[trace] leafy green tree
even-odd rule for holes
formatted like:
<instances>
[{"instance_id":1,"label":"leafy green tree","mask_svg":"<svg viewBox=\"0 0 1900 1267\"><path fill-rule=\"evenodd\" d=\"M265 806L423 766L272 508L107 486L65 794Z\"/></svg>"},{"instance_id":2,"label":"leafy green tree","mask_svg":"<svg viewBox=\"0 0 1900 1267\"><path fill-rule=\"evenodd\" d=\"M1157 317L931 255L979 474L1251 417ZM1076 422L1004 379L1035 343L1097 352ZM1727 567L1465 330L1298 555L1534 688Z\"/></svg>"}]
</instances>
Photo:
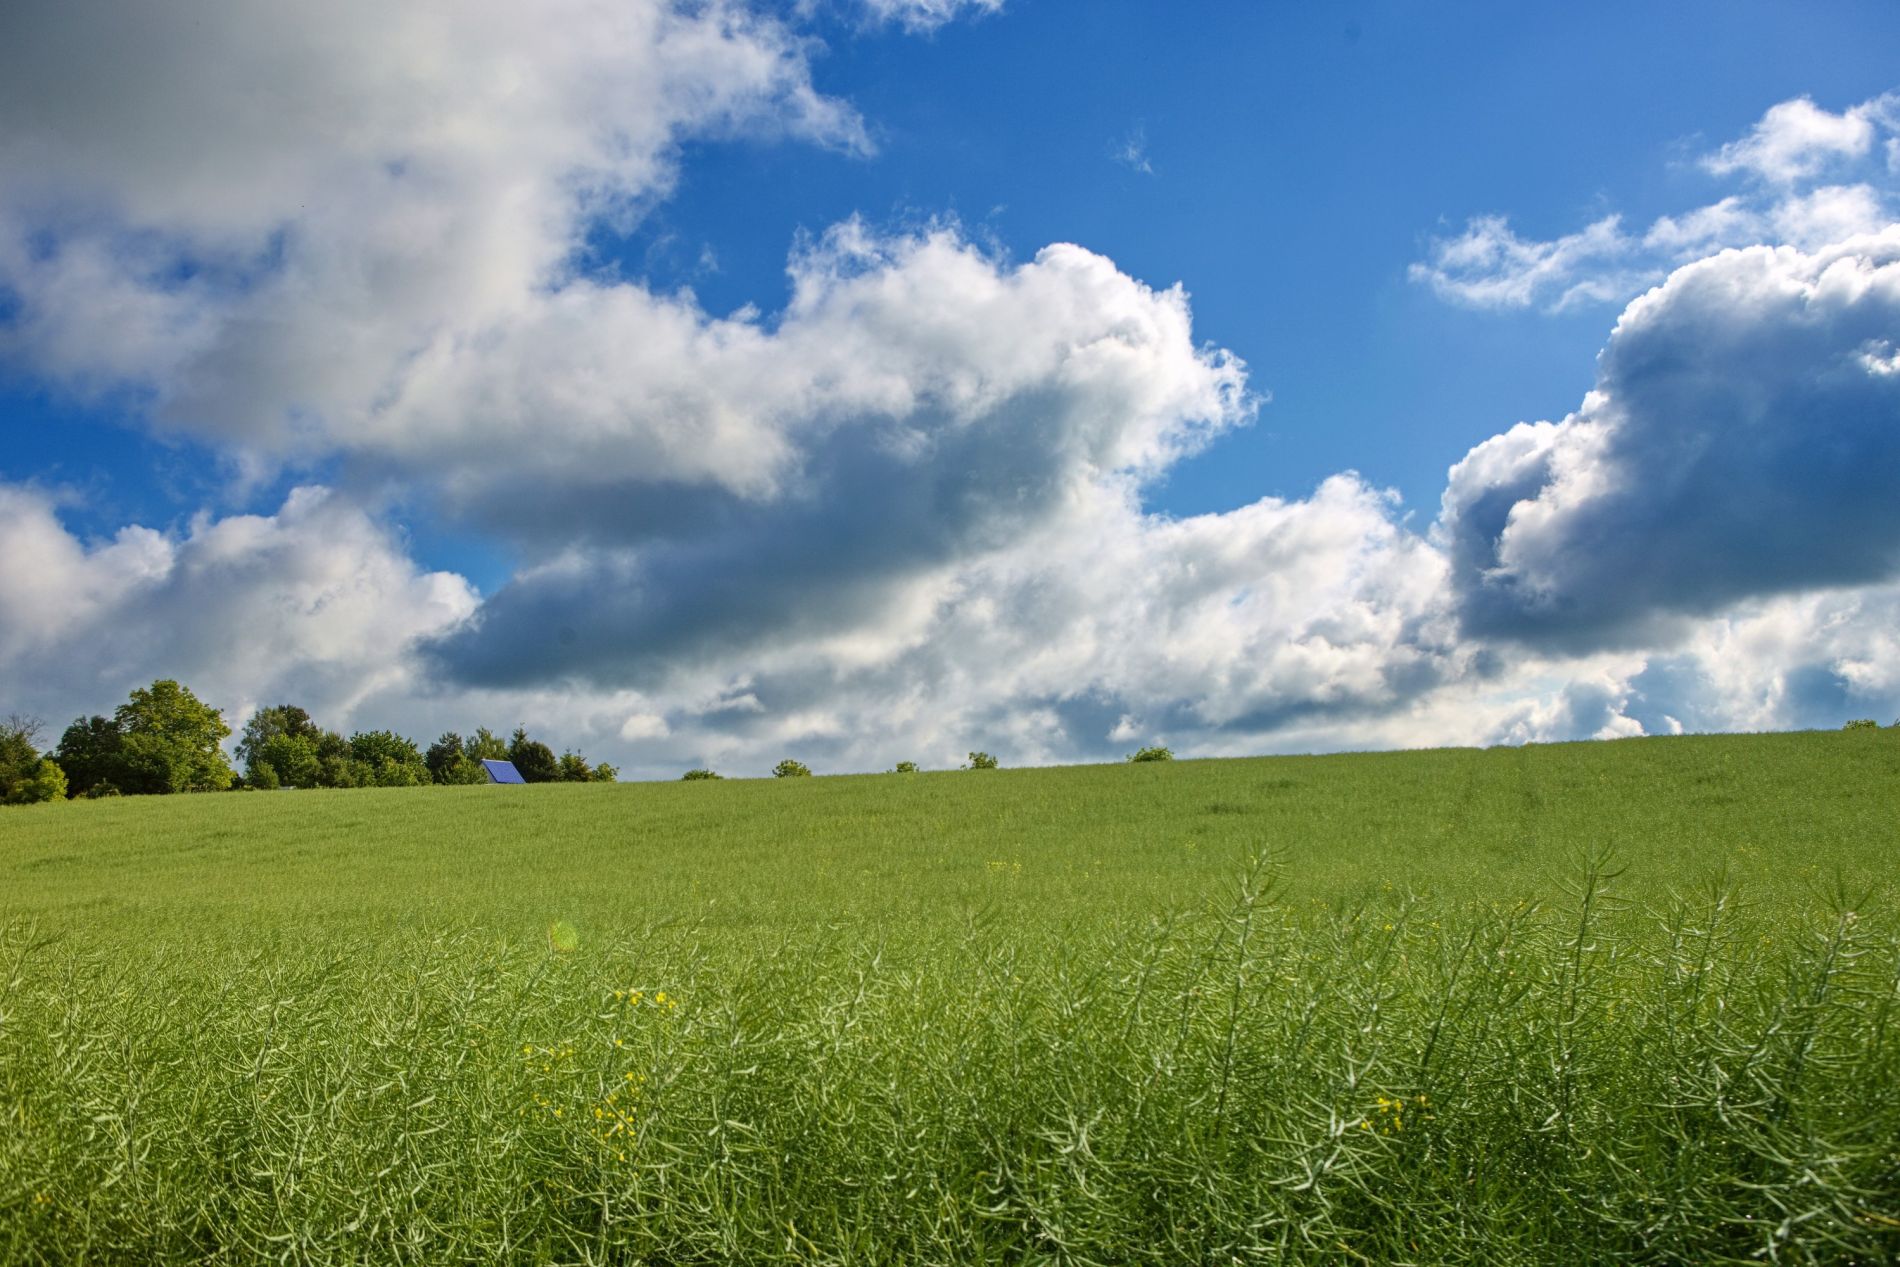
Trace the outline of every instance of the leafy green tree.
<instances>
[{"instance_id":1,"label":"leafy green tree","mask_svg":"<svg viewBox=\"0 0 1900 1267\"><path fill-rule=\"evenodd\" d=\"M617 783L618 771L617 767L605 762L598 762L593 768L593 781L601 783Z\"/></svg>"},{"instance_id":2,"label":"leafy green tree","mask_svg":"<svg viewBox=\"0 0 1900 1267\"><path fill-rule=\"evenodd\" d=\"M323 733L305 710L289 703L257 709L246 722L236 748L236 755L247 766L247 773L266 743L280 735L308 738L313 746Z\"/></svg>"},{"instance_id":3,"label":"leafy green tree","mask_svg":"<svg viewBox=\"0 0 1900 1267\"><path fill-rule=\"evenodd\" d=\"M347 788L367 785L364 771L352 758L349 741L337 732L325 731L316 740L318 767L317 786L328 788Z\"/></svg>"},{"instance_id":4,"label":"leafy green tree","mask_svg":"<svg viewBox=\"0 0 1900 1267\"><path fill-rule=\"evenodd\" d=\"M974 770L993 770L998 768L998 762L995 757L985 752L978 751L968 753L968 763L964 768Z\"/></svg>"},{"instance_id":5,"label":"leafy green tree","mask_svg":"<svg viewBox=\"0 0 1900 1267\"><path fill-rule=\"evenodd\" d=\"M61 768L51 760L42 757L36 746L41 724L37 719L15 715L0 723L0 804L12 805L36 803L65 798L67 791L67 781Z\"/></svg>"},{"instance_id":6,"label":"leafy green tree","mask_svg":"<svg viewBox=\"0 0 1900 1267\"><path fill-rule=\"evenodd\" d=\"M322 786L322 764L319 756L317 739L306 734L276 733L255 748L247 768L246 781L253 786L264 787L286 786L296 788L309 788Z\"/></svg>"},{"instance_id":7,"label":"leafy green tree","mask_svg":"<svg viewBox=\"0 0 1900 1267\"><path fill-rule=\"evenodd\" d=\"M720 780L725 777L708 768L697 768L686 771L682 776L682 781Z\"/></svg>"},{"instance_id":8,"label":"leafy green tree","mask_svg":"<svg viewBox=\"0 0 1900 1267\"><path fill-rule=\"evenodd\" d=\"M1871 718L1849 720L1844 726L1843 730L1879 730L1878 722Z\"/></svg>"},{"instance_id":9,"label":"leafy green tree","mask_svg":"<svg viewBox=\"0 0 1900 1267\"><path fill-rule=\"evenodd\" d=\"M469 755L468 746L460 735L454 732L446 732L426 751L425 762L434 783L445 785L466 785L487 782L487 777L478 760Z\"/></svg>"},{"instance_id":10,"label":"leafy green tree","mask_svg":"<svg viewBox=\"0 0 1900 1267\"><path fill-rule=\"evenodd\" d=\"M220 747L231 732L218 710L199 701L189 689L168 678L132 692L129 701L116 709L114 718L121 736L121 775L113 780L128 792L165 793L227 790L236 776Z\"/></svg>"},{"instance_id":11,"label":"leafy green tree","mask_svg":"<svg viewBox=\"0 0 1900 1267\"><path fill-rule=\"evenodd\" d=\"M557 763L557 780L567 782L593 782L593 769L580 754L569 751L561 755Z\"/></svg>"},{"instance_id":12,"label":"leafy green tree","mask_svg":"<svg viewBox=\"0 0 1900 1267\"><path fill-rule=\"evenodd\" d=\"M811 777L811 770L807 766L796 760L788 758L783 760L774 768L773 773L775 778L800 777Z\"/></svg>"},{"instance_id":13,"label":"leafy green tree","mask_svg":"<svg viewBox=\"0 0 1900 1267\"><path fill-rule=\"evenodd\" d=\"M392 731L380 730L354 733L349 742L351 763L359 768L357 778L359 785L389 787L426 785L432 781L424 756L415 743Z\"/></svg>"},{"instance_id":14,"label":"leafy green tree","mask_svg":"<svg viewBox=\"0 0 1900 1267\"><path fill-rule=\"evenodd\" d=\"M896 763L892 772L901 774L916 773L919 768L915 762L911 761L900 761Z\"/></svg>"},{"instance_id":15,"label":"leafy green tree","mask_svg":"<svg viewBox=\"0 0 1900 1267\"><path fill-rule=\"evenodd\" d=\"M505 755L513 764L526 783L555 782L561 778L559 763L551 748L545 744L529 738L524 727L517 727Z\"/></svg>"},{"instance_id":16,"label":"leafy green tree","mask_svg":"<svg viewBox=\"0 0 1900 1267\"><path fill-rule=\"evenodd\" d=\"M1127 758L1128 762L1135 763L1170 761L1174 760L1174 755L1170 749L1164 746L1152 746L1142 748Z\"/></svg>"},{"instance_id":17,"label":"leafy green tree","mask_svg":"<svg viewBox=\"0 0 1900 1267\"><path fill-rule=\"evenodd\" d=\"M474 735L466 741L465 752L470 759L477 762L487 759L505 760L509 758L509 748L506 742L483 726L477 729Z\"/></svg>"},{"instance_id":18,"label":"leafy green tree","mask_svg":"<svg viewBox=\"0 0 1900 1267\"><path fill-rule=\"evenodd\" d=\"M63 733L54 756L66 775L70 795L90 794L94 787L108 785L117 790L116 783L123 773L123 736L116 720L99 715L76 719Z\"/></svg>"},{"instance_id":19,"label":"leafy green tree","mask_svg":"<svg viewBox=\"0 0 1900 1267\"><path fill-rule=\"evenodd\" d=\"M41 724L37 719L14 715L0 723L0 792L13 781L26 779L40 760L37 741Z\"/></svg>"},{"instance_id":20,"label":"leafy green tree","mask_svg":"<svg viewBox=\"0 0 1900 1267\"><path fill-rule=\"evenodd\" d=\"M301 707L289 703L258 709L245 724L235 751L245 767L244 780L248 787L262 788L319 786L321 773L318 747L324 733Z\"/></svg>"}]
</instances>

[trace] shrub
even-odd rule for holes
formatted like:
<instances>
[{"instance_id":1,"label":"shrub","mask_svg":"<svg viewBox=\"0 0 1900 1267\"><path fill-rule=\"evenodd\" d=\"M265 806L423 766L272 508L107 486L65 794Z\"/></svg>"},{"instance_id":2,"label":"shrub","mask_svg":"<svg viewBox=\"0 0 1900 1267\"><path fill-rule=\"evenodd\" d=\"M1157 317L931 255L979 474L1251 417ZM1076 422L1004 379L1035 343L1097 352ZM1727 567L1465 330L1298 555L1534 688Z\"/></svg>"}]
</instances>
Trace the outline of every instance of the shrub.
<instances>
[{"instance_id":1,"label":"shrub","mask_svg":"<svg viewBox=\"0 0 1900 1267\"><path fill-rule=\"evenodd\" d=\"M918 772L918 767L916 763L912 761L899 761L894 766L893 773L905 774Z\"/></svg>"},{"instance_id":2,"label":"shrub","mask_svg":"<svg viewBox=\"0 0 1900 1267\"><path fill-rule=\"evenodd\" d=\"M67 796L67 782L64 772L53 760L42 758L25 777L15 781L7 788L4 800L6 804L20 805L62 800Z\"/></svg>"},{"instance_id":3,"label":"shrub","mask_svg":"<svg viewBox=\"0 0 1900 1267\"><path fill-rule=\"evenodd\" d=\"M89 799L99 799L122 796L121 790L111 782L101 781L91 785L84 794Z\"/></svg>"},{"instance_id":4,"label":"shrub","mask_svg":"<svg viewBox=\"0 0 1900 1267\"><path fill-rule=\"evenodd\" d=\"M773 771L774 777L780 778L793 777L810 777L811 771L806 765L793 759L788 758L779 762Z\"/></svg>"},{"instance_id":5,"label":"shrub","mask_svg":"<svg viewBox=\"0 0 1900 1267\"><path fill-rule=\"evenodd\" d=\"M1161 746L1151 746L1142 748L1127 758L1128 762L1147 762L1170 761L1174 760L1174 755L1169 747Z\"/></svg>"},{"instance_id":6,"label":"shrub","mask_svg":"<svg viewBox=\"0 0 1900 1267\"><path fill-rule=\"evenodd\" d=\"M682 775L682 781L721 780L723 776L708 768L698 768L689 770Z\"/></svg>"},{"instance_id":7,"label":"shrub","mask_svg":"<svg viewBox=\"0 0 1900 1267\"><path fill-rule=\"evenodd\" d=\"M1876 730L1880 728L1874 719L1868 718L1849 720L1844 726L1843 730Z\"/></svg>"},{"instance_id":8,"label":"shrub","mask_svg":"<svg viewBox=\"0 0 1900 1267\"><path fill-rule=\"evenodd\" d=\"M998 768L998 762L996 758L987 752L973 751L968 754L968 764L963 768L974 770L992 770Z\"/></svg>"}]
</instances>

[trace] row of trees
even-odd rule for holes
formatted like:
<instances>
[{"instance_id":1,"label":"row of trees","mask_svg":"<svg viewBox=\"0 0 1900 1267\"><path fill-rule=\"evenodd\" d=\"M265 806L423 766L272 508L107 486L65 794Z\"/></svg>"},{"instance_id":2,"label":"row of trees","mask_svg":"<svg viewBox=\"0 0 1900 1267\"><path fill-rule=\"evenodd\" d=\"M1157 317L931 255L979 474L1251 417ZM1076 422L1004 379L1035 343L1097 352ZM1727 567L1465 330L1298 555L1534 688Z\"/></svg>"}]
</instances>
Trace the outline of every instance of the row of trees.
<instances>
[{"instance_id":1,"label":"row of trees","mask_svg":"<svg viewBox=\"0 0 1900 1267\"><path fill-rule=\"evenodd\" d=\"M532 738L519 726L507 741L482 726L469 738L447 731L425 750L400 734L385 730L357 732L346 739L318 727L303 708L287 704L259 710L246 724L237 748L248 785L261 788L453 785L484 783L488 778L480 763L484 759L510 760L527 782L615 782L618 770L608 763L591 764L580 754L570 751L557 756L549 746Z\"/></svg>"},{"instance_id":2,"label":"row of trees","mask_svg":"<svg viewBox=\"0 0 1900 1267\"><path fill-rule=\"evenodd\" d=\"M518 727L507 741L482 727L470 738L447 732L425 751L406 737L389 730L359 731L347 737L320 728L305 709L288 703L260 709L246 723L235 750L244 774L238 775L222 749L232 732L220 713L175 680L161 680L137 690L110 716L81 717L68 726L52 753L37 752L38 722L14 717L0 727L0 804L83 795L154 794L251 788L408 786L481 783L487 778L479 762L486 758L510 760L528 782L614 782L618 771L607 763L591 764L577 752L556 753Z\"/></svg>"}]
</instances>

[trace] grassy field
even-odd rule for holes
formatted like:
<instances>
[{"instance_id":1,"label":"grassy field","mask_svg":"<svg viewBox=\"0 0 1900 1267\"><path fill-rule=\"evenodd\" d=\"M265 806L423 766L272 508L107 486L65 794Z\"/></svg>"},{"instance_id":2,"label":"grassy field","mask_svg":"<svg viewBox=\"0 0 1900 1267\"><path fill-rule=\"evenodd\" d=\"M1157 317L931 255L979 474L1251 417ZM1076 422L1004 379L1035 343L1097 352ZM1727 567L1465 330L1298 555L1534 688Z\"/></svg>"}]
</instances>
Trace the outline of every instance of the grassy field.
<instances>
[{"instance_id":1,"label":"grassy field","mask_svg":"<svg viewBox=\"0 0 1900 1267\"><path fill-rule=\"evenodd\" d=\"M1894 1262L1900 1245L1900 732L1642 740L1515 749L765 781L243 794L81 803L0 811L0 1263L317 1262L1077 1262Z\"/></svg>"}]
</instances>

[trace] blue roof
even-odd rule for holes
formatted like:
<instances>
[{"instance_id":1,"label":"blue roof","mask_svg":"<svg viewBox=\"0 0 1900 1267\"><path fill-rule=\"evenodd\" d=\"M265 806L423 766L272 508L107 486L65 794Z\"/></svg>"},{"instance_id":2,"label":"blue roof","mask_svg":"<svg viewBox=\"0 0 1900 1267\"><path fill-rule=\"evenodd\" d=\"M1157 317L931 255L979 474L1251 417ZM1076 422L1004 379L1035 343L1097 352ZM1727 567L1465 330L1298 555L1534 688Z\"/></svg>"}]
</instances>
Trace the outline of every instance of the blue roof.
<instances>
[{"instance_id":1,"label":"blue roof","mask_svg":"<svg viewBox=\"0 0 1900 1267\"><path fill-rule=\"evenodd\" d=\"M491 783L525 784L525 780L510 760L482 759L481 764L487 773Z\"/></svg>"}]
</instances>

